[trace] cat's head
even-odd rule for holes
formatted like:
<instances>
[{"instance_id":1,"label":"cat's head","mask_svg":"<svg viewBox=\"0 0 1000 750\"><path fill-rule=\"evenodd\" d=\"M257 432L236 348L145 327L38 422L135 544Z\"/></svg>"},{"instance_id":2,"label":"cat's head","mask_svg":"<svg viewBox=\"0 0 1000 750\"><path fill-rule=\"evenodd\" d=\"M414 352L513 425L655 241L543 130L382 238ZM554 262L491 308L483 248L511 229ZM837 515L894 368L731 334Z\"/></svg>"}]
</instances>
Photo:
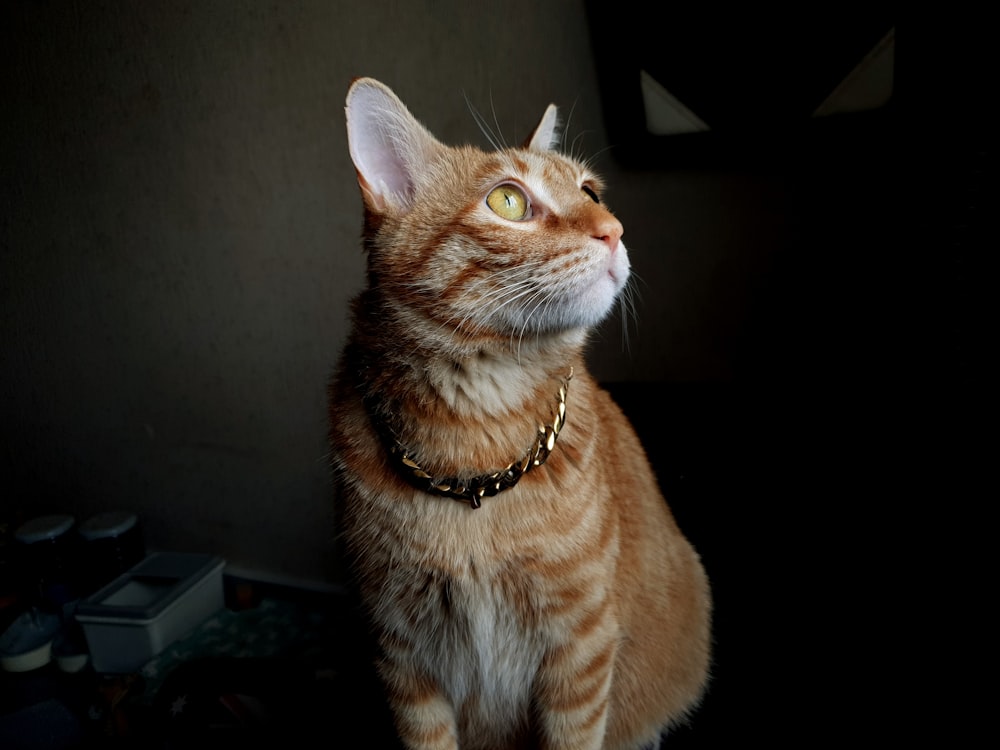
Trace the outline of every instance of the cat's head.
<instances>
[{"instance_id":1,"label":"cat's head","mask_svg":"<svg viewBox=\"0 0 1000 750\"><path fill-rule=\"evenodd\" d=\"M585 164L557 152L557 110L551 104L523 147L486 152L470 147L452 147L442 144L423 127L389 88L374 79L356 79L348 91L346 111L350 153L355 166L365 208L365 246L369 254L369 281L390 304L417 315L464 341L558 334L587 329L605 318L628 280L629 264L619 221L600 203L601 181Z\"/></svg>"}]
</instances>

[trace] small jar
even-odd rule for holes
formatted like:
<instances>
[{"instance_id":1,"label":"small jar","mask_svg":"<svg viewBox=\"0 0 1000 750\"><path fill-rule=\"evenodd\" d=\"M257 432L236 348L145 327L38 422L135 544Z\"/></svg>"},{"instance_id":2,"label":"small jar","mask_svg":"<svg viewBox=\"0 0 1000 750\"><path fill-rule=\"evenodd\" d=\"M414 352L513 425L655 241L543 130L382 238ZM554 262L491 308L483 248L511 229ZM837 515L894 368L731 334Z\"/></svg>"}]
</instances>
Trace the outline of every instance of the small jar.
<instances>
[{"instance_id":1,"label":"small jar","mask_svg":"<svg viewBox=\"0 0 1000 750\"><path fill-rule=\"evenodd\" d=\"M76 523L72 515L55 514L33 518L22 524L15 532L15 541L23 575L24 595L28 601L48 609L57 609L78 597L78 548L76 536L71 533Z\"/></svg>"},{"instance_id":2,"label":"small jar","mask_svg":"<svg viewBox=\"0 0 1000 750\"><path fill-rule=\"evenodd\" d=\"M128 511L111 511L98 514L86 520L78 529L82 542L82 555L85 595L89 595L110 582L143 559L145 552L144 543L136 514Z\"/></svg>"}]
</instances>

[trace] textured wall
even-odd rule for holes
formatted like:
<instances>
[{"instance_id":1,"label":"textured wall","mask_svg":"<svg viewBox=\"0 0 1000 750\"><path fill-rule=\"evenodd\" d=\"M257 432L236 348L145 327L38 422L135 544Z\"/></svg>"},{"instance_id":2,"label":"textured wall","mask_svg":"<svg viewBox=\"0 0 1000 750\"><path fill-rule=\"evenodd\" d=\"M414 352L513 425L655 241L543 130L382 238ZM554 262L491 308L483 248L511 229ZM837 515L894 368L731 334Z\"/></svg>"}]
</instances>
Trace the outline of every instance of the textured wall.
<instances>
[{"instance_id":1,"label":"textured wall","mask_svg":"<svg viewBox=\"0 0 1000 750\"><path fill-rule=\"evenodd\" d=\"M621 322L611 320L594 339L594 369L601 379L720 379L732 374L728 353L742 326L742 309L773 246L781 242L783 187L777 182L676 175L623 175L608 156L584 3L256 2L201 3L164 1L23 3L3 21L0 241L3 516L67 510L79 516L121 506L139 512L151 547L216 551L242 567L313 579L332 579L328 475L325 460L325 384L344 338L347 300L361 286L360 202L346 147L342 100L351 77L370 74L389 83L427 125L445 141L486 144L465 104L465 96L513 142L525 136L550 100L573 112L568 129L610 181L609 201L624 221L641 298L624 347Z\"/></svg>"}]
</instances>

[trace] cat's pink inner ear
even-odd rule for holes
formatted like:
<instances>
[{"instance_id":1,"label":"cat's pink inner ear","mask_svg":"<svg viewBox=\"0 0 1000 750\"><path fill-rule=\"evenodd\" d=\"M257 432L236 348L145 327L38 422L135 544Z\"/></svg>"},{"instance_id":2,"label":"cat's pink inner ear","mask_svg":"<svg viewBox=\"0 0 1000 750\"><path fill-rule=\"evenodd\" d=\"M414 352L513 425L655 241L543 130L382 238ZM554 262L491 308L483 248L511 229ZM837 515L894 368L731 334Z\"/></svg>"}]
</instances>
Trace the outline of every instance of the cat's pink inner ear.
<instances>
[{"instance_id":1,"label":"cat's pink inner ear","mask_svg":"<svg viewBox=\"0 0 1000 750\"><path fill-rule=\"evenodd\" d=\"M436 142L433 138L388 88L376 81L365 79L354 84L348 94L346 110L349 150L358 173L359 183L366 201L373 209L381 211L390 206L406 209L411 205L416 179L415 171L424 167Z\"/></svg>"},{"instance_id":2,"label":"cat's pink inner ear","mask_svg":"<svg viewBox=\"0 0 1000 750\"><path fill-rule=\"evenodd\" d=\"M551 103L547 108L534 132L526 144L527 148L536 150L547 151L551 150L558 144L558 136L557 129L559 124L557 107Z\"/></svg>"},{"instance_id":3,"label":"cat's pink inner ear","mask_svg":"<svg viewBox=\"0 0 1000 750\"><path fill-rule=\"evenodd\" d=\"M384 208L385 202L397 202L411 193L411 183L404 160L393 143L389 123L395 108L390 97L374 85L360 84L351 89L346 107L347 127L350 154L358 173L359 183L366 198L374 200L376 208Z\"/></svg>"}]
</instances>

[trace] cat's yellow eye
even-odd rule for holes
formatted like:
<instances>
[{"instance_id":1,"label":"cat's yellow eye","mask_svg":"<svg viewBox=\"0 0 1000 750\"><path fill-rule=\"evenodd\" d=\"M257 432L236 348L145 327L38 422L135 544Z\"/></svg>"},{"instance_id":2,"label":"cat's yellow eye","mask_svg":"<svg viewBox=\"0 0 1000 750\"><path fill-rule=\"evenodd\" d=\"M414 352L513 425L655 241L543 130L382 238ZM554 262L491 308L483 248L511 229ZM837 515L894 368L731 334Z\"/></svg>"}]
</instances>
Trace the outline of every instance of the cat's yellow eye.
<instances>
[{"instance_id":1,"label":"cat's yellow eye","mask_svg":"<svg viewBox=\"0 0 1000 750\"><path fill-rule=\"evenodd\" d=\"M590 185L584 184L582 187L582 191L591 198L592 201L596 203L601 203L600 199L595 191Z\"/></svg>"},{"instance_id":2,"label":"cat's yellow eye","mask_svg":"<svg viewBox=\"0 0 1000 750\"><path fill-rule=\"evenodd\" d=\"M523 191L514 184L504 184L492 189L485 200L494 213L507 220L519 221L529 217L529 205L527 197Z\"/></svg>"}]
</instances>

